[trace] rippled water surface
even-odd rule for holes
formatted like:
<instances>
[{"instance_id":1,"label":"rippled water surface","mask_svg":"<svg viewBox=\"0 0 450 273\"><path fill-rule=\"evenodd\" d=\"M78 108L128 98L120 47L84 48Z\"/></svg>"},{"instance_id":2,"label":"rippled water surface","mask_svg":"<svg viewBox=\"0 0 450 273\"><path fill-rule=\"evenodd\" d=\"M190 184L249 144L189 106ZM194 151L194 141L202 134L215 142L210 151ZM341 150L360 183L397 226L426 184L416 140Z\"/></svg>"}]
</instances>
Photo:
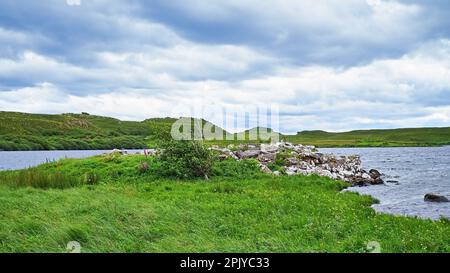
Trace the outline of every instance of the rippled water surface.
<instances>
[{"instance_id":1,"label":"rippled water surface","mask_svg":"<svg viewBox=\"0 0 450 273\"><path fill-rule=\"evenodd\" d=\"M99 150L95 151L30 151L8 152L0 152L0 171L9 170L16 170L23 169L36 166L40 164L65 158L83 158L101 154L108 152L109 151L102 151Z\"/></svg>"},{"instance_id":2,"label":"rippled water surface","mask_svg":"<svg viewBox=\"0 0 450 273\"><path fill-rule=\"evenodd\" d=\"M13 170L22 169L35 166L40 164L65 158L83 158L106 153L111 152L111 150L86 150L82 151L22 151L4 152L0 152L0 170ZM130 150L128 152L132 153L138 150Z\"/></svg>"},{"instance_id":3,"label":"rippled water surface","mask_svg":"<svg viewBox=\"0 0 450 273\"><path fill-rule=\"evenodd\" d=\"M407 148L340 148L320 149L321 152L342 155L359 154L365 169L378 169L387 176L383 180L391 182L384 185L353 188L350 190L365 194L369 194L380 200L381 203L373 206L377 211L395 214L416 216L435 219L442 217L450 218L450 203L430 203L424 201L424 195L428 193L436 193L445 196L450 199L450 145L445 147Z\"/></svg>"}]
</instances>

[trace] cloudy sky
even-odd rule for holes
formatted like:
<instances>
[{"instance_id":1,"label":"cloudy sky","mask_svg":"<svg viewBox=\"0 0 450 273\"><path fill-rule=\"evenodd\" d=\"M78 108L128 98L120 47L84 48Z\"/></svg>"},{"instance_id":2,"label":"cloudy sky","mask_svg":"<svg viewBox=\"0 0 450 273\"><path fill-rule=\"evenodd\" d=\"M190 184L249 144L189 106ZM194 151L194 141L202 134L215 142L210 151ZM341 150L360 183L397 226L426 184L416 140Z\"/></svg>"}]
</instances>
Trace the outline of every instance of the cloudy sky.
<instances>
[{"instance_id":1,"label":"cloudy sky","mask_svg":"<svg viewBox=\"0 0 450 273\"><path fill-rule=\"evenodd\" d=\"M256 106L276 106L279 110L281 131L289 133L301 130L318 129L334 131L368 128L384 128L434 126L450 126L450 8L448 0L392 0L183 0L42 0L5 0L0 2L0 110L39 113L87 112L130 120L141 120L151 117L186 115L191 106L206 105L222 109Z\"/></svg>"}]
</instances>

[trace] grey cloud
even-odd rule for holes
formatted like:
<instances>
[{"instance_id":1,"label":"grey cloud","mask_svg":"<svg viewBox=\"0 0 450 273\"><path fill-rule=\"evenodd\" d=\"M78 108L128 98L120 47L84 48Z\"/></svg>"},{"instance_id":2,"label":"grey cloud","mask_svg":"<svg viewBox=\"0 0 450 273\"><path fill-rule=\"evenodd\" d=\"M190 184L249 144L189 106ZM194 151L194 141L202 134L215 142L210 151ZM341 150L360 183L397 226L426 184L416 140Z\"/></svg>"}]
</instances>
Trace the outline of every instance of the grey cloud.
<instances>
[{"instance_id":1,"label":"grey cloud","mask_svg":"<svg viewBox=\"0 0 450 273\"><path fill-rule=\"evenodd\" d=\"M371 0L372 6L365 0L301 1L288 0L276 1L209 1L191 0L188 6L185 1L110 1L102 0L82 1L82 6L68 7L63 0L43 1L0 1L0 105L1 109L49 112L67 112L93 108L100 114L143 119L149 116L167 115L175 104L194 105L204 100L224 105L243 105L251 103L262 105L276 103L281 105L282 130L318 129L341 130L358 128L427 125L445 125L450 123L450 81L449 4L445 1L383 1ZM135 105L152 107L137 113ZM33 96L28 100L16 101L12 97Z\"/></svg>"},{"instance_id":2,"label":"grey cloud","mask_svg":"<svg viewBox=\"0 0 450 273\"><path fill-rule=\"evenodd\" d=\"M173 1L155 1L150 7L142 3L143 17L155 18L173 27L184 36L202 43L228 43L245 44L287 60L294 65L305 65L313 63L328 64L339 66L347 66L366 63L374 59L399 57L421 43L428 36L427 32L443 23L430 21L421 5L411 5L411 3L381 2L383 6L375 11L365 0L352 0L344 4L340 1L213 1L206 4L202 1L187 2L179 0Z\"/></svg>"}]
</instances>

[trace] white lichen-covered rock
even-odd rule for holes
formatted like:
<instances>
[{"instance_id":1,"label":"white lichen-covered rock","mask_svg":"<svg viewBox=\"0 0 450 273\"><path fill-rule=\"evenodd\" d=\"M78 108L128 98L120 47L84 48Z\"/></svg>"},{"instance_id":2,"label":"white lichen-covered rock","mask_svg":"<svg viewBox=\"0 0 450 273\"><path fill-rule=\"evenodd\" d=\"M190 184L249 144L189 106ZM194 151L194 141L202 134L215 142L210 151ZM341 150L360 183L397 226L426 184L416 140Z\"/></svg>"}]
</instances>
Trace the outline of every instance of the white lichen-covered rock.
<instances>
[{"instance_id":1,"label":"white lichen-covered rock","mask_svg":"<svg viewBox=\"0 0 450 273\"><path fill-rule=\"evenodd\" d=\"M236 154L236 155L239 159L243 159L256 158L261 154L261 151L259 150L248 150L244 151L238 151Z\"/></svg>"},{"instance_id":2,"label":"white lichen-covered rock","mask_svg":"<svg viewBox=\"0 0 450 273\"><path fill-rule=\"evenodd\" d=\"M270 163L275 161L276 159L276 154L274 153L261 153L258 157L258 161L260 161L262 163Z\"/></svg>"},{"instance_id":3,"label":"white lichen-covered rock","mask_svg":"<svg viewBox=\"0 0 450 273\"><path fill-rule=\"evenodd\" d=\"M288 167L285 171L286 174L290 176L296 175L298 170L296 167L290 166L292 167Z\"/></svg>"},{"instance_id":4,"label":"white lichen-covered rock","mask_svg":"<svg viewBox=\"0 0 450 273\"><path fill-rule=\"evenodd\" d=\"M129 152L125 150L113 149L110 153L110 154L114 154L127 155L128 153Z\"/></svg>"},{"instance_id":5,"label":"white lichen-covered rock","mask_svg":"<svg viewBox=\"0 0 450 273\"><path fill-rule=\"evenodd\" d=\"M273 173L271 169L270 171L270 168L263 164L260 164L259 166L261 170L265 173L271 174Z\"/></svg>"},{"instance_id":6,"label":"white lichen-covered rock","mask_svg":"<svg viewBox=\"0 0 450 273\"><path fill-rule=\"evenodd\" d=\"M275 144L262 144L261 147L261 151L267 153L275 153L279 151L280 147L279 145Z\"/></svg>"}]
</instances>

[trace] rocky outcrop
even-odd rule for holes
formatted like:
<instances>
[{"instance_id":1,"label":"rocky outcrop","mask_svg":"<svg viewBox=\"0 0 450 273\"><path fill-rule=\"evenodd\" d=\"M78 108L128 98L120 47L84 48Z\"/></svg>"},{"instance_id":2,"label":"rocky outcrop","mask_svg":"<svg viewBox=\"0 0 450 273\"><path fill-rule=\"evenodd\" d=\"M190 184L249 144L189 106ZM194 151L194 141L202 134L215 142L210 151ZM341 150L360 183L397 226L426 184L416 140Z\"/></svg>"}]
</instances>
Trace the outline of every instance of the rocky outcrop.
<instances>
[{"instance_id":1,"label":"rocky outcrop","mask_svg":"<svg viewBox=\"0 0 450 273\"><path fill-rule=\"evenodd\" d=\"M439 194L430 193L428 194L426 194L424 198L424 201L429 202L442 203L446 202L450 202L450 200L444 196L438 195Z\"/></svg>"},{"instance_id":2,"label":"rocky outcrop","mask_svg":"<svg viewBox=\"0 0 450 273\"><path fill-rule=\"evenodd\" d=\"M261 153L261 151L257 150L248 150L244 151L240 151L236 152L236 156L240 159L258 158L258 157Z\"/></svg>"},{"instance_id":3,"label":"rocky outcrop","mask_svg":"<svg viewBox=\"0 0 450 273\"><path fill-rule=\"evenodd\" d=\"M159 155L159 150L155 149L147 149L143 150L140 150L133 153L139 155L151 156L155 156ZM106 154L114 154L125 155L129 155L128 151L126 150L114 149L110 152Z\"/></svg>"},{"instance_id":4,"label":"rocky outcrop","mask_svg":"<svg viewBox=\"0 0 450 273\"><path fill-rule=\"evenodd\" d=\"M274 144L248 145L242 145L235 146L231 145L226 148L221 148L213 145L212 150L219 152L219 158L224 159L231 157L237 160L248 159L252 158L259 161L261 170L266 173L272 173L279 176L283 173L287 175L306 175L315 174L338 180L343 180L355 185L359 186L383 184L382 175L379 171L375 170L366 171L362 169L361 164L360 156L338 156L327 154L319 153L314 146L295 145L287 142L282 142ZM282 173L278 171L274 172L269 168L274 164L281 165L277 167L284 169Z\"/></svg>"},{"instance_id":5,"label":"rocky outcrop","mask_svg":"<svg viewBox=\"0 0 450 273\"><path fill-rule=\"evenodd\" d=\"M372 184L383 184L384 182L381 177L382 177L382 175L378 170L372 169L369 171L369 175L373 180Z\"/></svg>"}]
</instances>

